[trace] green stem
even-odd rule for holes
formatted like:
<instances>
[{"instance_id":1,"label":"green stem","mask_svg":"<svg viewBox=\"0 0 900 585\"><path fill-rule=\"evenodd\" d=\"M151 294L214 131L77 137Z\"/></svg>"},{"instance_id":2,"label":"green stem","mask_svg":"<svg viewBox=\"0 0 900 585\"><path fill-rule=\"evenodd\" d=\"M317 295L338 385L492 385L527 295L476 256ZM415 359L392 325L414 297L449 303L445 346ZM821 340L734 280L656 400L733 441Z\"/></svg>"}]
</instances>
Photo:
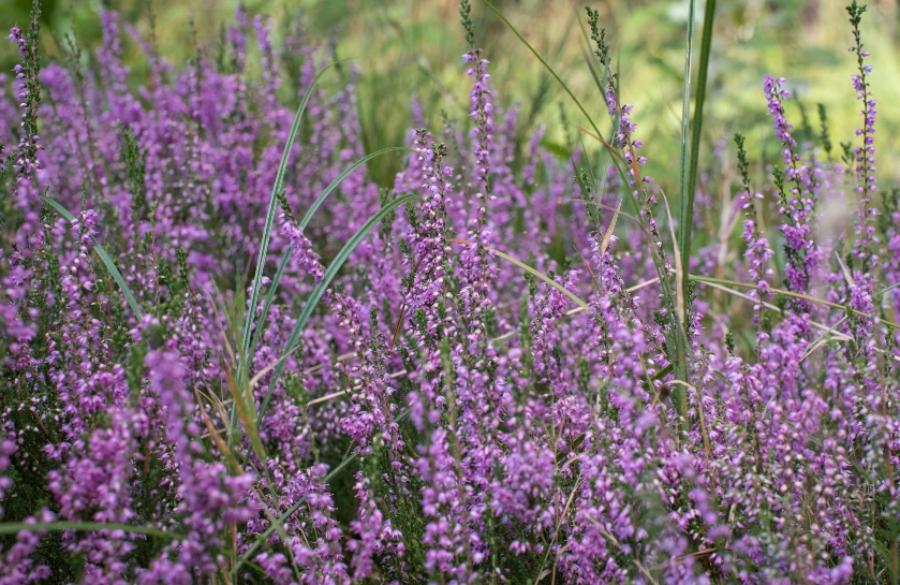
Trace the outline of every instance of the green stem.
<instances>
[{"instance_id":1,"label":"green stem","mask_svg":"<svg viewBox=\"0 0 900 585\"><path fill-rule=\"evenodd\" d=\"M683 87L683 103L681 137L681 175L680 186L681 216L679 242L689 242L689 236L686 237L685 231L690 232L692 212L688 213L686 202L690 201L690 207L693 208L693 197L689 195L689 150L688 134L690 123L690 109L693 45L695 14L695 0L690 0L686 44ZM682 320L681 312L674 315L677 322L675 328L675 347L676 351L675 362L676 378L687 382L689 377L687 365L687 325ZM682 430L686 430L687 396L684 388L678 384L673 390L672 397L676 415ZM674 250L683 274L687 274L687 264L690 249L688 245L688 254L684 255L684 248ZM683 299L686 290L685 279L677 274L675 285L677 298Z\"/></svg>"},{"instance_id":2,"label":"green stem","mask_svg":"<svg viewBox=\"0 0 900 585\"><path fill-rule=\"evenodd\" d=\"M693 220L693 210L697 181L700 145L708 72L716 0L707 0L704 18L704 23L702 35L700 59L694 117L693 121L690 152L690 166L688 174L687 191L684 195L681 217L681 236L680 241L682 259L685 263L691 254L691 236ZM687 270L683 274L683 285L687 284Z\"/></svg>"},{"instance_id":3,"label":"green stem","mask_svg":"<svg viewBox=\"0 0 900 585\"><path fill-rule=\"evenodd\" d=\"M707 0L705 11L694 113L689 151L687 141L687 129L690 122L690 95L694 18L694 1L692 0L690 10L685 68L684 97L682 127L682 138L681 209L679 243L680 248L678 252L682 266L681 281L676 284L685 299L688 281L688 272L691 253L694 203L697 181L702 124L715 8L715 0ZM689 311L685 311L685 321L676 327L676 358L679 379L688 382L687 351L689 343L687 337ZM683 418L687 410L686 393L680 388L674 395L676 407Z\"/></svg>"}]
</instances>

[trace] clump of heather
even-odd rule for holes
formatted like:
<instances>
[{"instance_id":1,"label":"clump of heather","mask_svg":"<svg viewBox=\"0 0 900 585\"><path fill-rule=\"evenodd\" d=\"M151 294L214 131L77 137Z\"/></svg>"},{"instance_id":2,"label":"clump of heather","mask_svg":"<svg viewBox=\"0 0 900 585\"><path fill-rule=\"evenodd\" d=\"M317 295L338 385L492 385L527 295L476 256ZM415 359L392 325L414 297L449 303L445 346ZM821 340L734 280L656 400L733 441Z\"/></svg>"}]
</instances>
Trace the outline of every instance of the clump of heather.
<instances>
[{"instance_id":1,"label":"clump of heather","mask_svg":"<svg viewBox=\"0 0 900 585\"><path fill-rule=\"evenodd\" d=\"M378 185L367 175L354 89L357 71L325 69L335 60L328 47L310 44L298 17L279 46L271 40L272 22L239 9L216 59L201 48L185 67L163 61L151 40L126 32L146 49L149 74L136 90L123 83L122 24L115 12L102 12L103 44L83 60L40 63L37 7L29 26L10 31L22 57L0 102L0 279L0 516L0 583L574 583L895 583L900 577L899 255L898 194L876 184L876 105L860 27L864 6L847 7L857 72L847 86L861 104L861 127L835 163L823 108L820 140L798 143L785 81L769 75L760 84L780 150L765 184L753 184L745 139L736 135L734 154L723 140L701 176L697 197L724 226L713 234L695 217L701 247L694 258L679 258L665 198L643 168L641 132L609 66L612 49L594 11L587 10L603 103L612 129L604 158L570 145L565 159L541 147L542 128L532 136L516 136L517 109L502 109L464 1L459 10L470 47L461 64L471 80L470 106L440 127L410 129L403 164L391 186ZM260 63L247 57L252 42L259 46ZM720 169L736 162L738 182Z\"/></svg>"}]
</instances>

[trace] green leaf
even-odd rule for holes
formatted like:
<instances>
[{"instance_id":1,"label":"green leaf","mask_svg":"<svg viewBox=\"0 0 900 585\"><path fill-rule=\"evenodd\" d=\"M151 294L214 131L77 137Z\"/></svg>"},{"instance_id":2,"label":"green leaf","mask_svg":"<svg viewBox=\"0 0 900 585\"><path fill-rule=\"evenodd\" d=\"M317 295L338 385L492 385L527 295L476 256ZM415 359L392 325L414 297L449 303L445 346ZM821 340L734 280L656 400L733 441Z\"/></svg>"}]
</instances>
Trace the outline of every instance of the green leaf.
<instances>
[{"instance_id":1,"label":"green leaf","mask_svg":"<svg viewBox=\"0 0 900 585\"><path fill-rule=\"evenodd\" d=\"M293 246L288 246L281 259L279 265L270 285L260 313L258 324L254 331L248 354L247 367L250 368L250 356L254 355L255 351L263 332L269 310L273 302L279 284L294 249Z\"/></svg>"},{"instance_id":2,"label":"green leaf","mask_svg":"<svg viewBox=\"0 0 900 585\"><path fill-rule=\"evenodd\" d=\"M687 267L691 254L691 242L693 222L693 209L697 183L703 115L707 85L708 73L716 0L707 0L705 10L695 102L695 110L691 131L690 164L687 174L687 180L686 191L682 193L681 231L680 239L682 260ZM683 136L682 153L684 159L684 153L686 136ZM687 279L683 277L683 283L686 287ZM693 22L693 13L691 18Z\"/></svg>"},{"instance_id":3,"label":"green leaf","mask_svg":"<svg viewBox=\"0 0 900 585\"><path fill-rule=\"evenodd\" d=\"M572 154L566 146L551 141L547 139L542 139L540 142L540 146L544 148L559 159L562 160L566 160L570 159Z\"/></svg>"},{"instance_id":4,"label":"green leaf","mask_svg":"<svg viewBox=\"0 0 900 585\"><path fill-rule=\"evenodd\" d=\"M318 197L298 224L301 230L305 228L308 224L316 210L321 206L327 196L336 189L343 180L356 169L370 160L390 152L405 150L410 150L406 147L386 147L370 154L358 160L327 186Z\"/></svg>"},{"instance_id":5,"label":"green leaf","mask_svg":"<svg viewBox=\"0 0 900 585\"><path fill-rule=\"evenodd\" d=\"M681 265L686 268L677 277L676 287L680 298L683 298L689 281L687 268L690 264L693 222L693 212L697 181L702 125L715 6L715 0L707 0L705 11L698 80L695 102L695 111L691 131L690 148L688 144L688 127L690 123L690 94L694 23L695 19L695 0L690 0L690 6L686 52L683 103L681 159L681 209L679 242L681 246L674 252L679 255ZM688 382L687 357L687 322L679 322L676 326L676 364L678 379ZM674 401L683 423L687 424L684 418L687 411L686 394L683 388L679 387L675 390Z\"/></svg>"}]
</instances>

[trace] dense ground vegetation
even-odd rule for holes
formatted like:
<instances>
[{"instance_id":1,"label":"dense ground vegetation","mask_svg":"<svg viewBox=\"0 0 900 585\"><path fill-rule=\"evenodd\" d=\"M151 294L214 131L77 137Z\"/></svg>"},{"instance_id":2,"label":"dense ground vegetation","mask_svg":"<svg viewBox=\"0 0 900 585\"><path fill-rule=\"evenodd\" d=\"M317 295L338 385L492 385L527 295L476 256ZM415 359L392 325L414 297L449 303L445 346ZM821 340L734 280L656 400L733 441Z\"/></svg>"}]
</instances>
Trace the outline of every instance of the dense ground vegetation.
<instances>
[{"instance_id":1,"label":"dense ground vegetation","mask_svg":"<svg viewBox=\"0 0 900 585\"><path fill-rule=\"evenodd\" d=\"M759 174L740 134L701 154L698 136L709 43L702 43L695 121L683 127L682 221L644 167L652 153L621 97L614 55L595 11L585 12L598 94L609 121L593 121L577 101L568 113L567 145L549 147L540 133L519 136L516 107L501 108L464 0L459 11L470 51L462 57L472 85L468 111L446 112L442 126L430 129L416 104L403 150L365 152L353 82L335 86L330 48L311 44L297 19L280 47L271 42L272 22L239 10L217 54L202 50L183 68L161 59L153 38L139 38L149 62L147 81L135 92L126 84L118 15L102 12L103 45L86 57L72 41L68 60L41 65L35 12L30 25L10 31L22 61L0 84L12 90L0 103L0 276L3 282L0 306L0 584L54 582L97 583L897 583L900 578L900 374L900 195L876 182L876 107L860 26L865 7L848 6L847 46L859 72L845 86L861 111L856 136L833 145L824 107L815 122L789 101L784 79L760 79L759 109L767 102L780 155ZM405 162L388 190L367 175L367 161L398 151ZM292 84L289 104L276 99L282 83ZM261 61L247 59L250 43L257 43Z\"/></svg>"}]
</instances>

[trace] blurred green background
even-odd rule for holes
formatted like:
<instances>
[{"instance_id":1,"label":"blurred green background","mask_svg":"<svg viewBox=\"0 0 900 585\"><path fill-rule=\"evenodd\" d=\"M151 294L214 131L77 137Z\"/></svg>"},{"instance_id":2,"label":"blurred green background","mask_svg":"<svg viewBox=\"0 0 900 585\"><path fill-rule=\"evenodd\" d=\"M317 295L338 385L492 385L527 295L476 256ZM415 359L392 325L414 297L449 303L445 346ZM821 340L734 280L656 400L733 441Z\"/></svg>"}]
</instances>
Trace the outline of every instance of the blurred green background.
<instances>
[{"instance_id":1,"label":"blurred green background","mask_svg":"<svg viewBox=\"0 0 900 585\"><path fill-rule=\"evenodd\" d=\"M848 0L718 0L704 131L705 151L711 153L715 143L739 130L747 134L751 156L774 155L781 148L773 139L761 82L766 72L789 79L787 85L803 103L811 123L817 130L816 102L827 105L835 150L841 140L850 140L860 119L850 78L856 65L847 50L852 40L844 6ZM290 18L304 18L311 39L334 44L338 57L353 59L361 74L358 92L367 149L400 144L410 123L411 96L417 96L430 120L438 122L443 110L460 119L467 114L468 86L460 56L466 49L455 0L247 0L248 12L273 16L276 39ZM682 80L688 0L596 0L590 4L600 12L601 23L612 35L613 59L620 69L622 100L635 105L634 116L653 174L667 192L677 192ZM116 10L140 32L147 35L153 10L160 54L181 65L194 53L188 20L193 17L201 44L213 55L222 27L230 24L238 0L45 0L42 41L49 58L59 57L64 35L74 30L81 47L95 47L101 38L97 11L105 6ZM563 101L573 124L585 122L532 55L480 0L472 0L478 43L486 51L499 105L522 104L521 129L544 123L549 129L547 140L564 143L565 132L559 123L559 103ZM583 0L495 0L495 4L556 69L595 117L609 127L587 66ZM870 0L862 27L874 70L871 82L880 113L878 121L879 175L894 182L899 172L892 163L898 156L900 73L898 55L900 0ZM5 28L27 22L30 0L0 0L0 24ZM146 65L137 44L128 39L123 43L134 84L139 82ZM0 48L0 67L8 72L17 60L12 42ZM398 161L387 159L376 171L382 182L388 183ZM787 112L795 126L800 127L799 104L791 103ZM697 54L704 1L698 0Z\"/></svg>"}]
</instances>

